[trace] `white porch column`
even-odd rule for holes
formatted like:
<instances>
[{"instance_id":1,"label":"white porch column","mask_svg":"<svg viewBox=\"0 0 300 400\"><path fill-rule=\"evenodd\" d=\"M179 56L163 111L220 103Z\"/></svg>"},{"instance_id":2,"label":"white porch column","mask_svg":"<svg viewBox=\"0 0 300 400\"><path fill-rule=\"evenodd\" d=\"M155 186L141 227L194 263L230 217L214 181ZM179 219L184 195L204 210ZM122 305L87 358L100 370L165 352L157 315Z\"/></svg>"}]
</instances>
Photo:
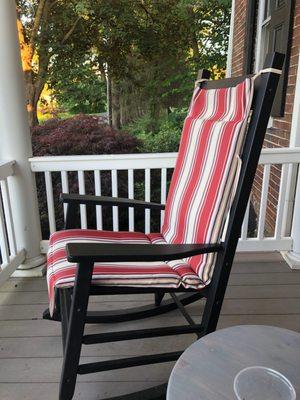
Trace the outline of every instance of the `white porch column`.
<instances>
[{"instance_id":1,"label":"white porch column","mask_svg":"<svg viewBox=\"0 0 300 400\"><path fill-rule=\"evenodd\" d=\"M0 160L16 160L15 174L10 180L11 203L18 250L25 249L26 253L26 260L20 269L28 269L39 266L44 263L45 259L40 253L41 232L34 175L30 169L28 158L32 156L31 140L25 105L25 91L16 23L15 0L0 0L0 7Z\"/></svg>"},{"instance_id":2,"label":"white porch column","mask_svg":"<svg viewBox=\"0 0 300 400\"><path fill-rule=\"evenodd\" d=\"M299 167L297 176L297 170L294 168L290 168L289 175L289 185L292 189L296 179L296 185L295 198L290 197L295 193L288 193L287 198L288 205L287 210L287 218L292 218L292 225L291 234L293 241L293 250L282 254L284 258L291 268L300 268L300 167ZM292 120L290 139L290 147L300 147L300 55L299 53L296 84ZM293 203L293 210L291 210L290 203Z\"/></svg>"},{"instance_id":3,"label":"white porch column","mask_svg":"<svg viewBox=\"0 0 300 400\"><path fill-rule=\"evenodd\" d=\"M291 268L300 269L300 174L298 170L298 175L296 191L295 200L292 228L291 235L293 239L293 250L284 254L283 253L284 258L290 266Z\"/></svg>"}]
</instances>

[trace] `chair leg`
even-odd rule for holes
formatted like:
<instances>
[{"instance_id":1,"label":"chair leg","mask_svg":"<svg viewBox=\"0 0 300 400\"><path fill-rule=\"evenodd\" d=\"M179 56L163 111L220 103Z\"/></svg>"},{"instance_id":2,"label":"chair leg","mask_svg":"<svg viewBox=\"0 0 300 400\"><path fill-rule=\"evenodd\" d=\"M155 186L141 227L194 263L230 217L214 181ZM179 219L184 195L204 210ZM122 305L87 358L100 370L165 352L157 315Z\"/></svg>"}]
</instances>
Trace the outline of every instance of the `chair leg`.
<instances>
[{"instance_id":1,"label":"chair leg","mask_svg":"<svg viewBox=\"0 0 300 400\"><path fill-rule=\"evenodd\" d=\"M71 400L74 394L78 370L83 336L88 304L91 279L92 278L93 264L89 263L83 263L78 265L76 278L71 306L70 315L66 337L63 365L60 384L59 400Z\"/></svg>"},{"instance_id":2,"label":"chair leg","mask_svg":"<svg viewBox=\"0 0 300 400\"><path fill-rule=\"evenodd\" d=\"M155 306L160 306L162 301L165 294L165 292L158 291L160 292L156 292L155 295Z\"/></svg>"},{"instance_id":3,"label":"chair leg","mask_svg":"<svg viewBox=\"0 0 300 400\"><path fill-rule=\"evenodd\" d=\"M60 308L61 322L62 336L63 352L65 352L66 341L67 339L68 326L70 317L71 303L71 294L69 288L60 288L59 291L59 298Z\"/></svg>"}]
</instances>

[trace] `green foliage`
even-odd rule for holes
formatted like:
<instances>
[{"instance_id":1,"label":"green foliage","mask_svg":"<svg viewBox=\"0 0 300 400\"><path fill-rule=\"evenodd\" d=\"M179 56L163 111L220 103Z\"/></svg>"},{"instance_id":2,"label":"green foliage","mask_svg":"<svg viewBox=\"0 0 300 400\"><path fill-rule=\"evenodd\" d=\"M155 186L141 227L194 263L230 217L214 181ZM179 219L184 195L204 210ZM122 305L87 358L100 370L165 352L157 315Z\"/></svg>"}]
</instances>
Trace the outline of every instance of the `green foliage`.
<instances>
[{"instance_id":1,"label":"green foliage","mask_svg":"<svg viewBox=\"0 0 300 400\"><path fill-rule=\"evenodd\" d=\"M93 67L93 64L88 61L81 63L77 63L64 73L57 74L57 77L53 76L51 84L54 90L55 96L62 108L68 110L70 114L87 113L100 113L106 111L106 84L101 78L101 77Z\"/></svg>"},{"instance_id":2,"label":"green foliage","mask_svg":"<svg viewBox=\"0 0 300 400\"><path fill-rule=\"evenodd\" d=\"M109 77L115 82L120 92L121 112L124 116L122 123L138 118L135 109L140 108L140 114L149 113L154 122L171 107L184 107L189 102L192 83L199 68L209 68L215 73L225 72L230 14L230 0L196 0L192 2L185 0L141 0L137 1L125 0L85 0L68 6L74 14L80 16L80 20L72 36L60 50L62 57L55 57L52 66L54 76L63 78L67 82L72 69L80 75L80 67L83 57L93 65L93 69L104 79L104 68L108 68Z\"/></svg>"},{"instance_id":3,"label":"green foliage","mask_svg":"<svg viewBox=\"0 0 300 400\"><path fill-rule=\"evenodd\" d=\"M174 109L168 114L157 121L154 130L152 129L153 125L152 120L149 114L139 119L125 128L127 132L132 134L138 138L141 142L139 150L143 152L177 152L183 123L187 113L187 108L181 109Z\"/></svg>"},{"instance_id":4,"label":"green foliage","mask_svg":"<svg viewBox=\"0 0 300 400\"><path fill-rule=\"evenodd\" d=\"M224 74L228 41L230 14L230 0L131 0L47 0L36 38L36 50L39 57L39 65L36 71L38 78L40 66L47 64L41 71L47 78L59 99L71 112L100 112L103 108L105 71L119 92L112 95L119 97L117 106L122 117L123 125L145 114L149 114L153 124L171 108L180 108L186 106L190 98L192 83L199 68L210 68L215 76ZM39 0L17 0L28 38L33 30Z\"/></svg>"}]
</instances>

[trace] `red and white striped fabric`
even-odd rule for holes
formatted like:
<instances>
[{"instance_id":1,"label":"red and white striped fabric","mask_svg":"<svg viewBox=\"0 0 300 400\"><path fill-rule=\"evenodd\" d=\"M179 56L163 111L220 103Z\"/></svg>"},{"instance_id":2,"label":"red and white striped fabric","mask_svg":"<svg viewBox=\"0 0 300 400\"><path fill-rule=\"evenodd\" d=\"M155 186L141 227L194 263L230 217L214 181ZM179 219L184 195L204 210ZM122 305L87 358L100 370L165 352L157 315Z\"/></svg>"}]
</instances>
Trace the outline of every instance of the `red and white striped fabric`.
<instances>
[{"instance_id":1,"label":"red and white striped fabric","mask_svg":"<svg viewBox=\"0 0 300 400\"><path fill-rule=\"evenodd\" d=\"M239 154L241 153L253 96L253 80L247 77L243 82L232 88L225 88L214 90L196 89L189 112L184 125L177 162L172 178L166 207L162 234L167 243L217 243L220 239L231 201L237 174L239 170ZM206 286L210 281L216 257L214 253L196 256L186 260Z\"/></svg>"},{"instance_id":2,"label":"red and white striped fabric","mask_svg":"<svg viewBox=\"0 0 300 400\"><path fill-rule=\"evenodd\" d=\"M55 287L73 286L76 273L76 265L68 263L65 248L69 242L136 243L144 244L183 243L215 243L219 241L230 206L238 169L238 157L242 148L253 95L253 81L247 77L243 82L232 88L208 90L197 88L194 93L188 115L185 121L176 166L174 171L166 205L165 216L162 232L148 235L134 232L114 232L76 229L57 232L51 236L48 257L47 277L50 301L50 311L53 312ZM214 254L195 256L187 259L165 262L103 263L94 265L92 285L107 285L171 287L180 287L200 289L209 284L216 258Z\"/></svg>"},{"instance_id":3,"label":"red and white striped fabric","mask_svg":"<svg viewBox=\"0 0 300 400\"><path fill-rule=\"evenodd\" d=\"M70 287L74 285L77 265L67 262L66 243L85 243L92 242L96 243L161 244L167 244L160 233L146 235L146 234L135 232L119 232L73 229L56 232L50 236L50 240L47 261L47 278L51 315L54 311L55 287ZM179 287L183 278L187 287L199 288L204 286L197 275L185 261L181 260L167 262L151 262L95 263L93 273L92 284L96 285L133 286L147 286L152 285L156 287L170 287L175 288Z\"/></svg>"}]
</instances>

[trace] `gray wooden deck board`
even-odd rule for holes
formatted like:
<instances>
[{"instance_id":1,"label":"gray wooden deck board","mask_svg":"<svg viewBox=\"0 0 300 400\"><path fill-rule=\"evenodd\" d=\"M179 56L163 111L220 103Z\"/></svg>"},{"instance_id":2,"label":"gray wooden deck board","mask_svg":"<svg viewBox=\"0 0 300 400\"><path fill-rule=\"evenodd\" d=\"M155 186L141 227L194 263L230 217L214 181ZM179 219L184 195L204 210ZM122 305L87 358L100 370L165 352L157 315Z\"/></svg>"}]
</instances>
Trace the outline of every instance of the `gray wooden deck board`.
<instances>
[{"instance_id":1,"label":"gray wooden deck board","mask_svg":"<svg viewBox=\"0 0 300 400\"><path fill-rule=\"evenodd\" d=\"M58 323L41 320L41 315L47 304L46 280L38 279L10 279L0 289L0 400L57 400L57 396L61 359L60 327ZM300 331L300 271L291 271L284 262L269 263L242 263L234 265L218 328L241 324L269 324ZM79 378L74 400L99 400L106 397L118 395L162 383L168 376L173 364L169 363L154 366L147 366L84 376ZM168 350L172 351L184 348L194 340L192 335L177 337L113 343L83 348L83 360L91 361L146 354ZM89 333L100 331L106 332L131 328L174 325L183 323L183 318L175 311L166 315L148 319L144 321L110 325L89 325L85 331ZM100 308L107 309L126 307L146 303L152 296L128 296L122 299L118 296L106 296L102 298L92 298L90 309ZM188 308L196 320L204 307L200 304L192 304Z\"/></svg>"}]
</instances>

